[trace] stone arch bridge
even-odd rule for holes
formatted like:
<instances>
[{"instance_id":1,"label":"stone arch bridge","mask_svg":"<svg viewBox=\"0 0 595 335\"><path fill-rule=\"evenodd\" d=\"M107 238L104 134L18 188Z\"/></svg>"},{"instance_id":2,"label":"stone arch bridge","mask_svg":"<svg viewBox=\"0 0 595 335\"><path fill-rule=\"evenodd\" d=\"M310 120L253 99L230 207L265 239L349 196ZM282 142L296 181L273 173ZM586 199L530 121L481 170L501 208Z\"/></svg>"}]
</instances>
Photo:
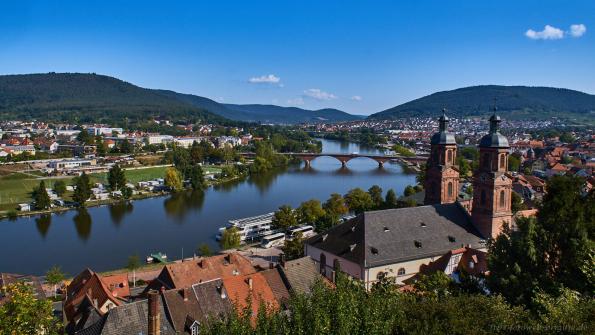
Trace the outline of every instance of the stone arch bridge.
<instances>
[{"instance_id":1,"label":"stone arch bridge","mask_svg":"<svg viewBox=\"0 0 595 335\"><path fill-rule=\"evenodd\" d=\"M407 164L412 164L417 165L421 163L425 163L428 157L420 156L407 157L400 155L385 155L363 154L354 153L350 154L340 153L280 153L280 154L292 157L298 158L305 162L306 166L310 166L311 162L318 157L331 157L337 159L344 168L349 160L364 157L376 161L381 168L387 160L397 160ZM255 153L241 153L242 156L251 158L255 156Z\"/></svg>"}]
</instances>

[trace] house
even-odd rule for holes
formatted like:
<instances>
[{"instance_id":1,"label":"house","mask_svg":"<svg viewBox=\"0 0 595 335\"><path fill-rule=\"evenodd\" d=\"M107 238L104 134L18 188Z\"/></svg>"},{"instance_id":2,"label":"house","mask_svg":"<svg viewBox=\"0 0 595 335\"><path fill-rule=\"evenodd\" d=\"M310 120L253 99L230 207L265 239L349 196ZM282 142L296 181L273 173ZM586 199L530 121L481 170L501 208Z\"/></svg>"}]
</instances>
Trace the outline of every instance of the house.
<instances>
[{"instance_id":1,"label":"house","mask_svg":"<svg viewBox=\"0 0 595 335\"><path fill-rule=\"evenodd\" d=\"M435 261L446 254L463 246L469 246L479 249L486 249L485 240L473 226L469 216L462 206L454 203L366 212L355 218L332 228L323 234L307 240L304 253L317 261L321 273L332 279L335 270L340 269L354 278L361 279L368 289L379 279L387 275L395 278L398 284L403 284L405 280L417 274L421 266Z\"/></svg>"},{"instance_id":2,"label":"house","mask_svg":"<svg viewBox=\"0 0 595 335\"><path fill-rule=\"evenodd\" d=\"M192 285L220 278L245 275L255 273L256 269L248 259L238 253L229 253L207 257L203 257L179 263L173 263L165 265L158 277L149 284L145 292L152 289L160 290L162 289L178 289L191 287Z\"/></svg>"},{"instance_id":3,"label":"house","mask_svg":"<svg viewBox=\"0 0 595 335\"><path fill-rule=\"evenodd\" d=\"M31 210L31 204L27 203L23 203L18 205L19 211L24 212L32 211Z\"/></svg>"},{"instance_id":4,"label":"house","mask_svg":"<svg viewBox=\"0 0 595 335\"><path fill-rule=\"evenodd\" d=\"M66 288L66 298L63 305L65 324L73 327L80 322L82 318L86 317L91 309L100 316L104 315L114 307L122 305L130 295L130 291L128 286L127 275L101 276L88 268L75 277Z\"/></svg>"}]
</instances>

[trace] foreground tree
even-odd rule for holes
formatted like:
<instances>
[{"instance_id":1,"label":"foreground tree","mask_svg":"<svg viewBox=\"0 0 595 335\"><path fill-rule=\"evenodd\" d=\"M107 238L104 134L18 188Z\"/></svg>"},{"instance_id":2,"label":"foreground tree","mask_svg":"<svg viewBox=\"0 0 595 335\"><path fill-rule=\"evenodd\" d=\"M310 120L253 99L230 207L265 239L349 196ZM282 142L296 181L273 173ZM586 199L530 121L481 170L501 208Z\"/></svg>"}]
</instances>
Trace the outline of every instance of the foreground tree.
<instances>
[{"instance_id":1,"label":"foreground tree","mask_svg":"<svg viewBox=\"0 0 595 335\"><path fill-rule=\"evenodd\" d=\"M34 191L34 195L35 207L42 210L49 209L51 205L51 200L48 194L45 186L45 182L42 180L40 183L38 188Z\"/></svg>"},{"instance_id":2,"label":"foreground tree","mask_svg":"<svg viewBox=\"0 0 595 335\"><path fill-rule=\"evenodd\" d=\"M281 249L285 255L287 260L291 260L300 258L304 256L304 239L302 233L297 233L293 238L289 240L285 240L284 245Z\"/></svg>"},{"instance_id":3,"label":"foreground tree","mask_svg":"<svg viewBox=\"0 0 595 335\"><path fill-rule=\"evenodd\" d=\"M293 226L297 226L297 217L295 211L288 205L284 205L279 207L278 211L276 211L272 220L272 226L279 229L287 229Z\"/></svg>"},{"instance_id":4,"label":"foreground tree","mask_svg":"<svg viewBox=\"0 0 595 335\"><path fill-rule=\"evenodd\" d=\"M211 249L208 244L205 243L201 243L197 249L197 253L199 256L206 257L212 256L213 253Z\"/></svg>"},{"instance_id":5,"label":"foreground tree","mask_svg":"<svg viewBox=\"0 0 595 335\"><path fill-rule=\"evenodd\" d=\"M56 297L57 285L61 283L65 280L65 275L61 270L59 266L54 266L48 270L45 277L46 277L46 281L51 285L53 285L53 291L54 297Z\"/></svg>"},{"instance_id":6,"label":"foreground tree","mask_svg":"<svg viewBox=\"0 0 595 335\"><path fill-rule=\"evenodd\" d=\"M113 191L121 190L125 186L126 182L126 178L124 170L118 165L120 164L116 164L109 170L108 175L108 181L110 189Z\"/></svg>"},{"instance_id":7,"label":"foreground tree","mask_svg":"<svg viewBox=\"0 0 595 335\"><path fill-rule=\"evenodd\" d=\"M23 282L15 284L11 284L3 288L8 299L4 304L0 305L0 335L40 334L51 335L61 334L61 324L54 318L51 300L40 300L36 299L31 286Z\"/></svg>"}]
</instances>

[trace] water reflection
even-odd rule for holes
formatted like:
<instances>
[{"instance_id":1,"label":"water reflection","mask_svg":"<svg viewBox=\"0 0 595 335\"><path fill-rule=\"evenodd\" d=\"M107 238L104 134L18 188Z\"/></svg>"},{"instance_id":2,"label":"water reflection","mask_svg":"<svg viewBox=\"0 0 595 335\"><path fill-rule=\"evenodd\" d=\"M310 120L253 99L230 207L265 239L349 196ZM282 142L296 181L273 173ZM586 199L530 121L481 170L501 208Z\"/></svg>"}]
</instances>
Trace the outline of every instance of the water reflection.
<instances>
[{"instance_id":1,"label":"water reflection","mask_svg":"<svg viewBox=\"0 0 595 335\"><path fill-rule=\"evenodd\" d=\"M175 218L177 223L183 223L185 217L189 211L200 211L204 203L205 195L205 191L195 190L197 191L188 191L180 192L173 194L168 198L164 202L164 209L168 216Z\"/></svg>"},{"instance_id":2,"label":"water reflection","mask_svg":"<svg viewBox=\"0 0 595 335\"><path fill-rule=\"evenodd\" d=\"M134 208L132 202L124 201L109 205L109 213L112 220L115 226L120 226L123 218L128 214L132 213Z\"/></svg>"},{"instance_id":3,"label":"water reflection","mask_svg":"<svg viewBox=\"0 0 595 335\"><path fill-rule=\"evenodd\" d=\"M89 238L91 233L92 220L90 215L86 208L77 208L77 213L73 218L78 237L82 240L86 242Z\"/></svg>"},{"instance_id":4,"label":"water reflection","mask_svg":"<svg viewBox=\"0 0 595 335\"><path fill-rule=\"evenodd\" d=\"M41 236L45 239L46 236L50 227L52 219L50 214L43 214L41 215L35 219L37 229Z\"/></svg>"},{"instance_id":5,"label":"water reflection","mask_svg":"<svg viewBox=\"0 0 595 335\"><path fill-rule=\"evenodd\" d=\"M285 169L280 169L278 170L273 170L269 172L255 175L251 175L248 179L248 184L256 186L259 191L260 195L265 195L274 183L278 176L288 170Z\"/></svg>"}]
</instances>

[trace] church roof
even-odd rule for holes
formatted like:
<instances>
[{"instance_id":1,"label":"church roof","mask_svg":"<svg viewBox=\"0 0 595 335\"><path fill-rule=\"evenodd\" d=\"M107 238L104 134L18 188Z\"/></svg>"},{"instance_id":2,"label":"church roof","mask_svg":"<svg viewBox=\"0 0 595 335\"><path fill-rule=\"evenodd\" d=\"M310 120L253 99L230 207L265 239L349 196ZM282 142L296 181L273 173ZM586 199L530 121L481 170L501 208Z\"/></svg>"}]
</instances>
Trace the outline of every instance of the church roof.
<instances>
[{"instance_id":1,"label":"church roof","mask_svg":"<svg viewBox=\"0 0 595 335\"><path fill-rule=\"evenodd\" d=\"M499 124L501 121L500 117L494 113L489 119L490 123L490 128L489 133L481 138L479 145L480 147L489 148L508 148L509 144L507 138L499 132Z\"/></svg>"},{"instance_id":2,"label":"church roof","mask_svg":"<svg viewBox=\"0 0 595 335\"><path fill-rule=\"evenodd\" d=\"M442 255L451 250L470 245L473 249L485 247L483 239L473 226L468 215L462 207L455 203L365 212L354 218L308 240L307 244L368 268L412 260Z\"/></svg>"},{"instance_id":3,"label":"church roof","mask_svg":"<svg viewBox=\"0 0 595 335\"><path fill-rule=\"evenodd\" d=\"M442 116L439 119L439 131L431 136L431 144L456 144L455 136L454 133L449 132L448 129L449 118L446 115L446 111L444 108Z\"/></svg>"}]
</instances>

